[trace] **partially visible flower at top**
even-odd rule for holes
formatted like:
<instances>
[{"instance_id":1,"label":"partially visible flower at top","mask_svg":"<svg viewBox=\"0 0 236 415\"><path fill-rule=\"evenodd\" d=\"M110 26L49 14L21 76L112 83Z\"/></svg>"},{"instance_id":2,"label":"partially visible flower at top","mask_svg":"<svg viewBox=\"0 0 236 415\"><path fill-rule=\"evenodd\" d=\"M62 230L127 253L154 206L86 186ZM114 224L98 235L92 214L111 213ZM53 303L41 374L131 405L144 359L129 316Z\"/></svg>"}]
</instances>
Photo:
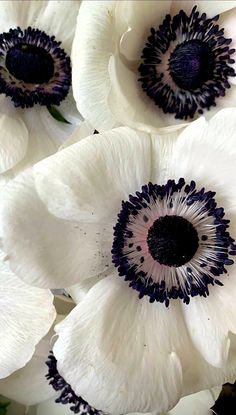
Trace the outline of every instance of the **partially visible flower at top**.
<instances>
[{"instance_id":1,"label":"partially visible flower at top","mask_svg":"<svg viewBox=\"0 0 236 415\"><path fill-rule=\"evenodd\" d=\"M76 108L71 89L71 62L70 58L71 48L80 1L13 1L1 1L0 6L0 134L0 172L13 176L26 167L55 152L62 143L73 131L74 127L80 123L82 119Z\"/></svg>"},{"instance_id":2,"label":"partially visible flower at top","mask_svg":"<svg viewBox=\"0 0 236 415\"><path fill-rule=\"evenodd\" d=\"M84 2L79 12L76 32L72 52L73 67L72 76L74 95L83 116L91 122L99 132L122 124L149 132L165 131L182 127L203 113L209 118L218 110L225 107L234 107L236 100L235 54L236 42L235 26L236 12L236 1L148 1L108 1Z\"/></svg>"},{"instance_id":3,"label":"partially visible flower at top","mask_svg":"<svg viewBox=\"0 0 236 415\"><path fill-rule=\"evenodd\" d=\"M59 373L72 388L76 395L81 397L93 407L108 413L164 412L173 407L182 396L229 381L234 381L236 376L235 263L236 211L235 207L236 109L223 109L208 122L202 117L195 121L180 133L174 132L163 137L135 131L127 127L118 128L96 136L90 136L38 163L31 169L19 175L1 192L0 229L3 250L7 255L11 269L25 282L47 288L67 287L90 278L91 285L83 287L85 295L64 321L55 327L58 338L53 348Z\"/></svg>"}]
</instances>

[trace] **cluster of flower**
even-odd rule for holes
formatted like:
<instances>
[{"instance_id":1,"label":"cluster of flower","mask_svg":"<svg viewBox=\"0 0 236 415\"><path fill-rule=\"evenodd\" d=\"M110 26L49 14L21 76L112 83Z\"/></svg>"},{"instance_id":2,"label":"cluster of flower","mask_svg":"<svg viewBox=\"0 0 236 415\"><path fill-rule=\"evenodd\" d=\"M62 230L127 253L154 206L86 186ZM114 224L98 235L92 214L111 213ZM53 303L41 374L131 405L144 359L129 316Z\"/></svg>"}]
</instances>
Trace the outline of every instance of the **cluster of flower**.
<instances>
[{"instance_id":1,"label":"cluster of flower","mask_svg":"<svg viewBox=\"0 0 236 415\"><path fill-rule=\"evenodd\" d=\"M236 1L148 0L63 1L3 0L0 4L0 168L0 395L23 405L22 414L46 415L75 413L85 415L145 413L184 415L216 413L214 403L222 384L236 380L236 284L234 274L236 246ZM4 404L1 411L10 415L10 406Z\"/></svg>"}]
</instances>

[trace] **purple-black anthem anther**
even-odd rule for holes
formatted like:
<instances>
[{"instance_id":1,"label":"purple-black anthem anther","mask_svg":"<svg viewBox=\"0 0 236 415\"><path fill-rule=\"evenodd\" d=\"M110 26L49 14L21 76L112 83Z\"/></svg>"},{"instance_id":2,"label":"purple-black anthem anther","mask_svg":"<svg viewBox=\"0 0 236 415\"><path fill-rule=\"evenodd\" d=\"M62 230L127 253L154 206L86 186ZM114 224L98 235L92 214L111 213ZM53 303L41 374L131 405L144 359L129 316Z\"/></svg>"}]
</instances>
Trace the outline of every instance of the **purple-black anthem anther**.
<instances>
[{"instance_id":1,"label":"purple-black anthem anther","mask_svg":"<svg viewBox=\"0 0 236 415\"><path fill-rule=\"evenodd\" d=\"M114 228L114 236L112 250L112 259L119 275L129 282L129 286L139 292L139 298L149 296L149 302L158 301L168 306L170 300L179 298L186 304L190 303L190 298L199 295L205 297L209 296L209 285L223 285L224 280L221 276L227 272L226 267L234 263L230 256L236 254L236 247L234 239L230 236L228 229L230 221L224 218L225 214L223 207L218 207L215 198L215 192L207 191L203 188L197 190L195 181L186 184L184 179L180 178L178 182L174 180L169 180L163 185L149 183L134 195L130 195L128 201L123 201L117 222Z\"/></svg>"},{"instance_id":2,"label":"purple-black anthem anther","mask_svg":"<svg viewBox=\"0 0 236 415\"><path fill-rule=\"evenodd\" d=\"M32 107L36 104L45 106L58 105L65 99L69 91L71 84L71 63L70 58L60 46L61 42L56 41L54 36L49 36L44 32L34 28L29 27L23 31L19 26L4 33L0 34L0 93L10 97L16 107L27 108Z\"/></svg>"},{"instance_id":3,"label":"purple-black anthem anther","mask_svg":"<svg viewBox=\"0 0 236 415\"><path fill-rule=\"evenodd\" d=\"M230 86L228 78L236 75L232 65L235 61L231 58L235 51L229 47L232 40L224 37L224 30L216 23L219 17L207 18L205 13L200 15L195 6L189 16L182 10L172 18L168 13L157 31L151 27L151 33L141 55L142 62L138 69L141 75L139 79L146 94L166 113L174 114L176 119L184 119L193 118L196 113L200 114L216 105L216 99L225 95L227 90Z\"/></svg>"},{"instance_id":4,"label":"purple-black anthem anther","mask_svg":"<svg viewBox=\"0 0 236 415\"><path fill-rule=\"evenodd\" d=\"M59 373L57 369L57 361L52 351L50 354L46 363L48 367L48 373L46 376L47 379L50 380L49 384L53 387L55 391L60 391L61 393L59 397L54 402L64 404L70 404L70 410L76 414L85 415L103 415L104 412L96 410L80 397L75 394L71 387L64 379Z\"/></svg>"}]
</instances>

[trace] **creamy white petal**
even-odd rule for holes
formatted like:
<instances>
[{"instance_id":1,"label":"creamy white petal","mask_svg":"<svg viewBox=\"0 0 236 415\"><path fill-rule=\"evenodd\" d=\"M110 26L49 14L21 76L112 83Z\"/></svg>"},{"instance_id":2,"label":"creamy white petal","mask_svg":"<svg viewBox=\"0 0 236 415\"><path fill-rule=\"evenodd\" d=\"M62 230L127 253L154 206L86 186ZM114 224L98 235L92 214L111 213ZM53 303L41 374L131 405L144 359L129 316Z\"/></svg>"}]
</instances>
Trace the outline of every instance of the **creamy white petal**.
<instances>
[{"instance_id":1,"label":"creamy white petal","mask_svg":"<svg viewBox=\"0 0 236 415\"><path fill-rule=\"evenodd\" d=\"M176 407L171 410L168 414L171 415L213 415L211 409L210 411L211 406L213 406L215 401L213 398L212 393L210 390L206 390L185 397L180 400Z\"/></svg>"},{"instance_id":2,"label":"creamy white petal","mask_svg":"<svg viewBox=\"0 0 236 415\"><path fill-rule=\"evenodd\" d=\"M89 278L85 280L78 284L76 284L70 287L66 288L66 292L71 296L76 304L80 303L81 301L93 286L103 278L105 277L102 275L98 275L92 278Z\"/></svg>"},{"instance_id":3,"label":"creamy white petal","mask_svg":"<svg viewBox=\"0 0 236 415\"><path fill-rule=\"evenodd\" d=\"M150 136L122 127L98 135L94 135L77 143L34 166L37 190L50 211L55 215L62 218L73 220L95 221L100 220L104 223L109 223L113 225L121 206L121 201L127 199L129 194L134 192L150 180L151 158Z\"/></svg>"},{"instance_id":4,"label":"creamy white petal","mask_svg":"<svg viewBox=\"0 0 236 415\"><path fill-rule=\"evenodd\" d=\"M45 377L48 371L46 363L51 347L49 338L48 340L41 340L31 360L27 363L25 367L15 372L7 378L0 380L0 393L9 399L20 403L27 406L31 405L35 405L41 402L57 396L57 394Z\"/></svg>"},{"instance_id":5,"label":"creamy white petal","mask_svg":"<svg viewBox=\"0 0 236 415\"><path fill-rule=\"evenodd\" d=\"M150 27L158 28L164 19L165 15L169 13L172 1L168 0L162 1L163 0L151 1L147 0L143 1L117 1L115 13L116 23L116 30L120 36L118 39L119 41L119 52L123 55L130 61L140 60L140 56L150 33Z\"/></svg>"},{"instance_id":6,"label":"creamy white petal","mask_svg":"<svg viewBox=\"0 0 236 415\"><path fill-rule=\"evenodd\" d=\"M195 345L204 358L212 365L218 367L223 367L226 363L228 356L230 345L230 332L236 333L236 327L235 314L236 310L235 299L235 294L236 266L228 268L229 276L224 276L221 279L225 286L221 287L216 285L209 288L210 295L207 298L199 297L192 298L189 305L183 305L184 317L191 337Z\"/></svg>"},{"instance_id":7,"label":"creamy white petal","mask_svg":"<svg viewBox=\"0 0 236 415\"><path fill-rule=\"evenodd\" d=\"M27 1L24 0L20 1L6 1L6 10L9 3L14 11L15 23L14 27L19 26L23 28L30 26L37 28L44 31L51 36L55 36L57 41L62 41L62 46L66 51L70 53L73 38L75 29L77 15L79 8L81 2L77 0L73 1Z\"/></svg>"},{"instance_id":8,"label":"creamy white petal","mask_svg":"<svg viewBox=\"0 0 236 415\"><path fill-rule=\"evenodd\" d=\"M99 132L118 126L117 122L110 110L107 99L110 88L110 81L108 71L108 65L110 57L113 51L114 21L115 6L116 1L86 1L82 3L79 14L72 51L72 83L74 96L79 110L85 119L91 122ZM96 48L96 53L93 52Z\"/></svg>"},{"instance_id":9,"label":"creamy white petal","mask_svg":"<svg viewBox=\"0 0 236 415\"><path fill-rule=\"evenodd\" d=\"M216 199L220 206L223 206L227 211L230 207L235 206L235 162L236 148L235 144L236 138L236 109L224 109L220 111L208 122L202 117L195 121L182 132L173 146L166 168L166 174L171 178L178 179L182 176L186 181L195 180L198 187L204 187L208 190L216 191ZM157 147L156 151L159 152L158 143L154 141Z\"/></svg>"},{"instance_id":10,"label":"creamy white petal","mask_svg":"<svg viewBox=\"0 0 236 415\"><path fill-rule=\"evenodd\" d=\"M74 131L64 143L60 146L59 150L63 150L65 148L71 145L76 143L82 139L93 134L94 133L94 129L92 125L87 121L83 120L80 125L76 127Z\"/></svg>"},{"instance_id":11,"label":"creamy white petal","mask_svg":"<svg viewBox=\"0 0 236 415\"><path fill-rule=\"evenodd\" d=\"M70 409L70 405L69 404L65 405L63 405L59 403L55 403L55 399L51 399L44 402L41 402L35 409L34 415L71 415L72 413Z\"/></svg>"},{"instance_id":12,"label":"creamy white petal","mask_svg":"<svg viewBox=\"0 0 236 415\"><path fill-rule=\"evenodd\" d=\"M3 173L13 167L23 159L27 151L28 143L28 138L29 134L25 124L20 115L15 112L17 111L12 111L12 113L4 113L0 114L0 173Z\"/></svg>"},{"instance_id":13,"label":"creamy white petal","mask_svg":"<svg viewBox=\"0 0 236 415\"><path fill-rule=\"evenodd\" d=\"M231 42L230 47L236 50L236 27L235 23L236 19L236 4L235 4L234 9L222 14L222 16L220 16L220 25L225 28L224 29L224 33L225 37L233 39L232 40L232 44ZM235 85L236 83L236 75L235 77L231 77L230 80L231 84ZM232 58L236 61L236 52L232 56ZM232 66L236 72L236 62L235 62ZM232 105L233 107L235 104L235 100ZM230 3L235 3L236 3L235 1Z\"/></svg>"},{"instance_id":14,"label":"creamy white petal","mask_svg":"<svg viewBox=\"0 0 236 415\"><path fill-rule=\"evenodd\" d=\"M112 231L102 224L80 224L59 219L49 213L46 207L39 198L34 186L34 182L29 172L21 174L5 188L1 195L1 214L3 221L1 229L3 249L7 254L11 268L20 278L28 283L45 288L59 288L68 286L87 278L98 274L110 266L111 256L111 239L110 235Z\"/></svg>"},{"instance_id":15,"label":"creamy white petal","mask_svg":"<svg viewBox=\"0 0 236 415\"><path fill-rule=\"evenodd\" d=\"M122 124L131 126L133 128L139 129L150 133L165 132L180 128L188 124L188 122L181 120L176 120L173 115L164 113L146 94L142 89L140 82L138 82L139 75L136 68L129 68L124 63L117 53L114 57L110 58L109 67L109 71L111 82L111 87L108 99L110 108L114 115Z\"/></svg>"},{"instance_id":16,"label":"creamy white petal","mask_svg":"<svg viewBox=\"0 0 236 415\"><path fill-rule=\"evenodd\" d=\"M0 378L4 378L8 376L13 372L22 367L31 359L37 344L41 339L49 330L55 318L56 313L53 304L53 296L49 291L36 288L30 287L22 282L14 275L9 271L3 268L1 271L0 288L0 305L1 309L0 328L1 345L0 352L0 359L1 363L0 372Z\"/></svg>"},{"instance_id":17,"label":"creamy white petal","mask_svg":"<svg viewBox=\"0 0 236 415\"><path fill-rule=\"evenodd\" d=\"M7 31L11 28L15 28L15 27L19 26L24 29L28 27L29 25L34 26L38 15L48 2L46 1L34 1L20 0L16 1L12 0L0 1L0 16L1 32Z\"/></svg>"},{"instance_id":18,"label":"creamy white petal","mask_svg":"<svg viewBox=\"0 0 236 415\"><path fill-rule=\"evenodd\" d=\"M219 1L211 0L195 0L197 1L191 0L174 0L173 2L172 0L172 5L171 12L175 14L179 12L182 9L188 13L191 12L192 8L196 5L200 13L206 13L208 18L211 18L218 14L223 13L235 7L236 7L236 1L229 1L225 0L223 1L217 0Z\"/></svg>"},{"instance_id":19,"label":"creamy white petal","mask_svg":"<svg viewBox=\"0 0 236 415\"><path fill-rule=\"evenodd\" d=\"M146 298L140 301L136 292L129 288L127 284L115 274L96 284L63 322L56 326L55 330L60 335L54 346L54 352L58 362L58 370L77 393L95 407L113 413L146 412L154 410L158 412L165 411L172 407L178 400L181 394L182 384L182 372L178 354L184 346L186 357L189 352L189 347L187 335L181 319L178 303L173 303L168 310L161 304L150 304Z\"/></svg>"},{"instance_id":20,"label":"creamy white petal","mask_svg":"<svg viewBox=\"0 0 236 415\"><path fill-rule=\"evenodd\" d=\"M56 107L65 119L67 121L71 124L72 124L72 127L71 127L64 123L60 122L60 126L63 127L67 127L68 132L69 131L69 127L73 130L76 126L78 126L82 123L83 119L81 115L78 111L76 105L76 103L73 96L72 89L72 87L69 92L67 97L61 102L59 107L58 108Z\"/></svg>"}]
</instances>

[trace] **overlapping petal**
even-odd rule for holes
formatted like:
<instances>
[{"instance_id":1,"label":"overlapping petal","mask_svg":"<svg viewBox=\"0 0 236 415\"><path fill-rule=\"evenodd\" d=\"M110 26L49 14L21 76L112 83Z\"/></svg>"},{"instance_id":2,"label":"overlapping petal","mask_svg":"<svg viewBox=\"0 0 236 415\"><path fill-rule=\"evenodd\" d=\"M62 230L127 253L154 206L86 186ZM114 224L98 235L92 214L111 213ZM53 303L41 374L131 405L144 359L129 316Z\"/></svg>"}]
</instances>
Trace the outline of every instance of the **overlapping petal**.
<instances>
[{"instance_id":1,"label":"overlapping petal","mask_svg":"<svg viewBox=\"0 0 236 415\"><path fill-rule=\"evenodd\" d=\"M53 296L49 291L31 287L25 284L8 270L7 266L1 265L0 294L0 304L1 308L0 329L1 342L0 353L0 378L5 378L18 369L24 366L31 358L34 352L36 346L41 339L49 330L55 318L56 313L53 304Z\"/></svg>"}]
</instances>

